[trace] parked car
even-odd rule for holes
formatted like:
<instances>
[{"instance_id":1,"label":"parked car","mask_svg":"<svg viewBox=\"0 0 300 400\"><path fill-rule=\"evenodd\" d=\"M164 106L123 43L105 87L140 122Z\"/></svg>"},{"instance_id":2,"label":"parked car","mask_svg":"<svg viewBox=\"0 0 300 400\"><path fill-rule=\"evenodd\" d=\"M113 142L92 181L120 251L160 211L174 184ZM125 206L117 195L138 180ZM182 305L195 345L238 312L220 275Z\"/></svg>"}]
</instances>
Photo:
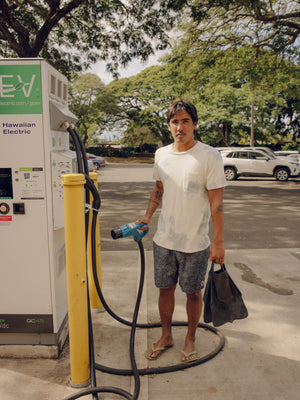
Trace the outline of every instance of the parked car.
<instances>
[{"instance_id":1,"label":"parked car","mask_svg":"<svg viewBox=\"0 0 300 400\"><path fill-rule=\"evenodd\" d=\"M227 152L221 152L224 166L225 175L227 180L234 180L241 176L274 176L279 181L286 181L290 176L294 177L300 175L300 163L278 158L261 150L247 149L240 149Z\"/></svg>"},{"instance_id":2,"label":"parked car","mask_svg":"<svg viewBox=\"0 0 300 400\"><path fill-rule=\"evenodd\" d=\"M215 149L219 151L221 153L227 153L233 150L238 150L242 147L215 147Z\"/></svg>"},{"instance_id":3,"label":"parked car","mask_svg":"<svg viewBox=\"0 0 300 400\"><path fill-rule=\"evenodd\" d=\"M272 155L280 159L288 159L291 161L293 161L300 162L300 156L299 152L295 151L273 151L269 148L268 147L264 147L258 146L260 147L245 147L241 148L244 150L248 149L265 151L264 152L270 155Z\"/></svg>"},{"instance_id":4,"label":"parked car","mask_svg":"<svg viewBox=\"0 0 300 400\"><path fill-rule=\"evenodd\" d=\"M291 151L286 151L280 150L282 151L276 151L274 152L276 156L283 157L288 157L286 158L295 161L300 162L300 153L298 151L294 150L295 151L289 150Z\"/></svg>"},{"instance_id":5,"label":"parked car","mask_svg":"<svg viewBox=\"0 0 300 400\"><path fill-rule=\"evenodd\" d=\"M93 172L94 168L94 165L92 161L88 159L87 161L88 165L88 168L89 172Z\"/></svg>"},{"instance_id":6,"label":"parked car","mask_svg":"<svg viewBox=\"0 0 300 400\"><path fill-rule=\"evenodd\" d=\"M254 146L248 147L249 146L245 147L247 146L240 148L243 150L257 150L262 151L268 155L275 157L276 157L276 156L272 150L270 148L266 147L259 146L257 147Z\"/></svg>"},{"instance_id":7,"label":"parked car","mask_svg":"<svg viewBox=\"0 0 300 400\"><path fill-rule=\"evenodd\" d=\"M233 150L257 150L262 151L268 155L277 157L282 158L281 155L275 154L270 148L261 146L242 146L238 147L225 147L215 148L218 150L223 153L224 152L228 153L229 152Z\"/></svg>"},{"instance_id":8,"label":"parked car","mask_svg":"<svg viewBox=\"0 0 300 400\"><path fill-rule=\"evenodd\" d=\"M263 151L263 152L272 156L276 156L272 150L267 147L258 147L250 146L252 147L246 146L240 146L238 147L217 147L216 149L223 155L226 153L228 153L234 150L248 150L248 149L252 150L256 150Z\"/></svg>"},{"instance_id":9,"label":"parked car","mask_svg":"<svg viewBox=\"0 0 300 400\"><path fill-rule=\"evenodd\" d=\"M87 158L88 170L89 172L93 172L94 168L94 165L92 161L87 157L88 159ZM72 150L71 151L74 155L76 158L76 152Z\"/></svg>"},{"instance_id":10,"label":"parked car","mask_svg":"<svg viewBox=\"0 0 300 400\"><path fill-rule=\"evenodd\" d=\"M96 168L99 169L100 167L104 167L106 164L105 159L103 157L94 155L90 153L87 153L87 155L88 159L92 161L93 165L96 165Z\"/></svg>"},{"instance_id":11,"label":"parked car","mask_svg":"<svg viewBox=\"0 0 300 400\"><path fill-rule=\"evenodd\" d=\"M220 152L227 151L238 149L241 147L231 147L225 146L227 147L216 147L214 148Z\"/></svg>"}]
</instances>

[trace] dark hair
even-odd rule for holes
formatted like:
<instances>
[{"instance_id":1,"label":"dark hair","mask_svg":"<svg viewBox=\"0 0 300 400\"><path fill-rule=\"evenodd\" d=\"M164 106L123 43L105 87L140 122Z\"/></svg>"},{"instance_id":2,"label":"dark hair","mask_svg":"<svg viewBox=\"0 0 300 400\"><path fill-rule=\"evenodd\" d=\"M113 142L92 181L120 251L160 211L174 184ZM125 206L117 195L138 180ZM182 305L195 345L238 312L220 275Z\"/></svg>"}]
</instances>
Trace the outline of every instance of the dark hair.
<instances>
[{"instance_id":1,"label":"dark hair","mask_svg":"<svg viewBox=\"0 0 300 400\"><path fill-rule=\"evenodd\" d=\"M169 124L170 121L177 112L181 111L185 111L191 116L192 120L193 123L198 122L198 118L197 111L194 105L191 103L182 99L171 104L168 109L167 114L167 123Z\"/></svg>"}]
</instances>

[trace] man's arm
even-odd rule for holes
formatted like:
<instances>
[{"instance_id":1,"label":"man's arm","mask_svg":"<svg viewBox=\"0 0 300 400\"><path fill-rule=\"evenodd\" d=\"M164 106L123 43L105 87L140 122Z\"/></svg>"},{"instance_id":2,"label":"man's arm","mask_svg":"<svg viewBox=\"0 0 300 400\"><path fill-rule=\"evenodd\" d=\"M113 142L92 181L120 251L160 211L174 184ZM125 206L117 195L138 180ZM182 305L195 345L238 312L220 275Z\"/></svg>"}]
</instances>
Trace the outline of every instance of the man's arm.
<instances>
[{"instance_id":1,"label":"man's arm","mask_svg":"<svg viewBox=\"0 0 300 400\"><path fill-rule=\"evenodd\" d=\"M218 188L220 189L209 190L208 193L210 203L211 213L213 223L214 233L214 239L211 247L210 254L210 260L215 262L219 264L223 264L225 255L224 242L224 221L223 198L223 188Z\"/></svg>"},{"instance_id":2,"label":"man's arm","mask_svg":"<svg viewBox=\"0 0 300 400\"><path fill-rule=\"evenodd\" d=\"M156 181L156 182L152 191L149 202L148 207L144 216L136 220L137 223L144 223L149 224L151 218L154 213L162 201L163 191L163 185L161 181Z\"/></svg>"}]
</instances>

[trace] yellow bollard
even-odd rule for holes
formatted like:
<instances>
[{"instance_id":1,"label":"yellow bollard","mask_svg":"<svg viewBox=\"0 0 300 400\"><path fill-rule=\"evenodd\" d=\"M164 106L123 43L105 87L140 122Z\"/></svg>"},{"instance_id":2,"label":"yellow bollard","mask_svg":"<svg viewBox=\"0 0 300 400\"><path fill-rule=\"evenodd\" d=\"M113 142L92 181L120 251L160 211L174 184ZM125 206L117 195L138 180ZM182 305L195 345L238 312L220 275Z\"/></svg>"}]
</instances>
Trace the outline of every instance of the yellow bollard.
<instances>
[{"instance_id":1,"label":"yellow bollard","mask_svg":"<svg viewBox=\"0 0 300 400\"><path fill-rule=\"evenodd\" d=\"M85 178L83 174L70 174L62 176L62 183L64 186L64 201L65 235L66 258L67 270L68 308L69 330L70 354L70 364L71 374L70 383L72 387L84 387L89 385L90 381L89 352L89 347L87 295L86 258L85 229L85 205L84 190Z\"/></svg>"},{"instance_id":2,"label":"yellow bollard","mask_svg":"<svg viewBox=\"0 0 300 400\"><path fill-rule=\"evenodd\" d=\"M92 214L92 210L90 210L90 215L88 239L88 266L89 282L89 286L90 302L91 310L95 312L99 312L104 310L103 306L99 298L95 285L93 276L92 263L91 240L91 234ZM96 258L97 274L99 283L102 290L101 277L101 259L100 240L99 221L99 217L97 217L96 233L95 237L96 249ZM98 187L98 173L90 172L89 175L91 179L92 179L94 183L96 188ZM92 193L91 196L91 204L93 200Z\"/></svg>"}]
</instances>

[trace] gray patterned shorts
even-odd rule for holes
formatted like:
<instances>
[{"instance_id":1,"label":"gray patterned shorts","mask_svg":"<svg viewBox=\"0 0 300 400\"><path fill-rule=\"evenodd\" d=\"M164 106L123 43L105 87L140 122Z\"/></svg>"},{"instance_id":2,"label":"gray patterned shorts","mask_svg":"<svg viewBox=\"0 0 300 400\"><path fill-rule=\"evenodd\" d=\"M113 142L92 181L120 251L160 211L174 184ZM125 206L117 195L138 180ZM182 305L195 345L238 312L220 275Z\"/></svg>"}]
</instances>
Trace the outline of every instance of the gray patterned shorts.
<instances>
[{"instance_id":1,"label":"gray patterned shorts","mask_svg":"<svg viewBox=\"0 0 300 400\"><path fill-rule=\"evenodd\" d=\"M188 253L167 249L158 245L153 241L154 265L154 271L155 285L159 288L169 288L175 285L179 280L179 284L183 292L188 293L195 293L204 288L204 281L207 269L209 256L210 252L210 248L198 252Z\"/></svg>"}]
</instances>

